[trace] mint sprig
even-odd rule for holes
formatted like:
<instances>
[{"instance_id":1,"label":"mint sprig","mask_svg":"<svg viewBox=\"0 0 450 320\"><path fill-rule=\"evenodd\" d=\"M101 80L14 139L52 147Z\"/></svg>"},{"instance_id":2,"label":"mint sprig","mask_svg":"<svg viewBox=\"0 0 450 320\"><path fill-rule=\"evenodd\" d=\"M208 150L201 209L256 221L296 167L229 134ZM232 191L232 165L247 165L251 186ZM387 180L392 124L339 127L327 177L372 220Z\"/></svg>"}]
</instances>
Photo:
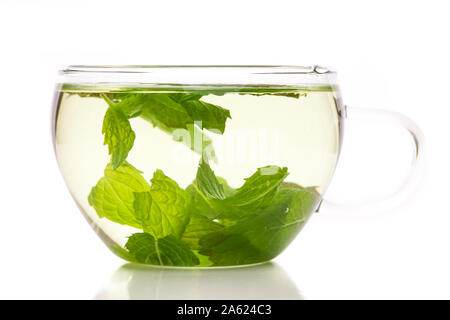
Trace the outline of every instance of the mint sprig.
<instances>
[{"instance_id":1,"label":"mint sprig","mask_svg":"<svg viewBox=\"0 0 450 320\"><path fill-rule=\"evenodd\" d=\"M224 134L226 119L231 118L229 110L200 100L202 96L198 95L178 94L174 96L160 93L150 94L103 94L99 95L108 103L109 107L105 115L103 123L104 144L108 146L108 150L112 158L111 162L114 168L118 168L127 157L134 143L135 134L128 119L140 117L148 121L154 126L171 135L175 141L182 142L188 146L194 151L211 159L215 158L211 139L203 132L203 128L219 134Z\"/></svg>"},{"instance_id":2,"label":"mint sprig","mask_svg":"<svg viewBox=\"0 0 450 320\"><path fill-rule=\"evenodd\" d=\"M104 175L91 190L88 199L90 205L94 207L97 213L100 218L105 218L109 220L120 224L127 225L140 229L142 225L135 213L133 204L134 200L134 193L139 192L145 192L150 190L150 187L146 180L142 177L141 172L125 161L122 165L115 169L112 164L108 164L104 171Z\"/></svg>"},{"instance_id":3,"label":"mint sprig","mask_svg":"<svg viewBox=\"0 0 450 320\"><path fill-rule=\"evenodd\" d=\"M148 216L148 220L143 223L143 230L151 234L157 238L161 238L170 235L180 238L189 219L189 217L186 213L189 207L191 198L187 192L178 186L176 182L167 176L160 170L156 170L151 181L151 187L148 193L152 200L150 205L143 208L149 208Z\"/></svg>"},{"instance_id":4,"label":"mint sprig","mask_svg":"<svg viewBox=\"0 0 450 320\"><path fill-rule=\"evenodd\" d=\"M235 220L257 212L269 204L277 193L280 185L288 175L287 168L282 168L275 166L268 166L260 168L251 176L245 180L244 185L237 189L232 189L225 183L221 184L217 178L208 163L202 161L198 168L196 181L193 183L193 187L188 187L193 198L201 213L211 218L228 219ZM228 195L225 194L225 184Z\"/></svg>"},{"instance_id":5,"label":"mint sprig","mask_svg":"<svg viewBox=\"0 0 450 320\"><path fill-rule=\"evenodd\" d=\"M125 246L129 251L130 254L135 258L137 262L147 264L167 266L194 266L199 264L199 259L190 249L186 244L170 235L163 238L158 239L147 233L136 233L130 236Z\"/></svg>"},{"instance_id":6,"label":"mint sprig","mask_svg":"<svg viewBox=\"0 0 450 320\"><path fill-rule=\"evenodd\" d=\"M212 199L218 199L222 200L226 198L223 185L220 183L209 165L209 164L202 160L197 171L196 180L196 185L200 191L208 197Z\"/></svg>"},{"instance_id":7,"label":"mint sprig","mask_svg":"<svg viewBox=\"0 0 450 320\"><path fill-rule=\"evenodd\" d=\"M216 176L208 161L215 158L212 143L205 130L218 134L224 134L226 121L231 116L228 110L201 100L204 94L174 93L143 94L129 92L125 93L86 95L92 97L103 98L109 106L105 114L102 131L112 161L105 168L104 175L92 189L88 197L89 204L94 208L98 216L116 223L130 226L141 231L131 235L123 248L115 244L109 247L118 255L129 261L148 264L172 266L219 266L254 263L270 260L277 255L289 244L305 223L320 201L320 196L314 188L304 188L295 184L283 182L289 174L287 168L268 166L257 169L255 173L246 179L242 186L236 189L231 187L224 178ZM201 156L195 180L184 190L173 180L157 169L149 183L143 178L142 173L126 161L135 139L130 119L140 117L149 122L156 128L172 135L174 140L185 144ZM279 93L290 98L298 98L296 94Z\"/></svg>"},{"instance_id":8,"label":"mint sprig","mask_svg":"<svg viewBox=\"0 0 450 320\"><path fill-rule=\"evenodd\" d=\"M128 119L122 111L114 105L110 105L105 115L103 123L102 132L104 135L104 144L108 146L108 151L111 156L111 163L114 169L120 166L125 160L134 143L135 138L135 134L131 127Z\"/></svg>"},{"instance_id":9,"label":"mint sprig","mask_svg":"<svg viewBox=\"0 0 450 320\"><path fill-rule=\"evenodd\" d=\"M272 259L285 249L302 228L320 200L319 194L313 189L306 189L298 186L294 188L281 186L280 190L270 205L266 207L260 212L248 216L237 223L221 230L204 236L199 241L200 253L207 256L216 265L245 264L264 261Z\"/></svg>"}]
</instances>

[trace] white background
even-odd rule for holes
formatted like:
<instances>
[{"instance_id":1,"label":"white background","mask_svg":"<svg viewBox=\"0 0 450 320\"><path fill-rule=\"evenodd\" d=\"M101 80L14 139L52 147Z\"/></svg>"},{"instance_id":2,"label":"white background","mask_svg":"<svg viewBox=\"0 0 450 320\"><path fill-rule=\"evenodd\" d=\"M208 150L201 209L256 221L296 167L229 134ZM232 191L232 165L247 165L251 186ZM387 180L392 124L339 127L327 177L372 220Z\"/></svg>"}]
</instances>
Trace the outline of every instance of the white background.
<instances>
[{"instance_id":1,"label":"white background","mask_svg":"<svg viewBox=\"0 0 450 320\"><path fill-rule=\"evenodd\" d=\"M448 37L450 26L446 1L283 1L113 1L39 1L1 0L0 5L0 213L0 298L155 298L241 298L450 298L450 225L448 191L450 155L449 134L450 107L448 89L450 67ZM175 272L121 268L124 262L112 255L89 227L73 202L58 171L51 144L50 113L57 70L67 64L264 64L325 65L337 69L345 103L351 106L382 108L403 113L418 123L426 137L426 164L419 176L417 188L396 208L333 213L326 205L314 216L294 243L271 265L257 269L198 272ZM342 157L328 195L335 200L354 199L367 193L392 189L409 166L408 140L400 135L394 137L375 123L364 125L349 121Z\"/></svg>"}]
</instances>

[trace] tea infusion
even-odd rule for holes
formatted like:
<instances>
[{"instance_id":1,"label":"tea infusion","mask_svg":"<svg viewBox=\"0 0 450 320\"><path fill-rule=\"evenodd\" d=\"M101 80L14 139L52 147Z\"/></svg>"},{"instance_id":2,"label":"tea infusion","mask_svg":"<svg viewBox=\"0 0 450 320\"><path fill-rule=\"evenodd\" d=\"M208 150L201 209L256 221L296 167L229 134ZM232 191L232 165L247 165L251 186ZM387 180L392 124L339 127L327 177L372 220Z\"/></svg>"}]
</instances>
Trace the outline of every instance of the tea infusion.
<instances>
[{"instance_id":1,"label":"tea infusion","mask_svg":"<svg viewBox=\"0 0 450 320\"><path fill-rule=\"evenodd\" d=\"M282 252L295 237L317 207L333 173L339 153L340 127L336 93L328 87L288 88L253 87L180 89L106 88L63 85L58 99L55 139L57 157L66 182L83 213L111 250L128 261L154 265L194 267L227 266L258 263L270 260Z\"/></svg>"}]
</instances>

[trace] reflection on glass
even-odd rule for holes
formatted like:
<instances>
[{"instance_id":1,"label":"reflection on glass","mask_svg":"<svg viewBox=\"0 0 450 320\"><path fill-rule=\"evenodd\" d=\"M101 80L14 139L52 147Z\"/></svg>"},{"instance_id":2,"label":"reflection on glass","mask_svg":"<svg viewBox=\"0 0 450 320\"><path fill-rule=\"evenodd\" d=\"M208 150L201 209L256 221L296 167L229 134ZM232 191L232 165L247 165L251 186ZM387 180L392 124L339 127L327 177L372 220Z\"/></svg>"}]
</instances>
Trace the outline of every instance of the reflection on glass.
<instances>
[{"instance_id":1,"label":"reflection on glass","mask_svg":"<svg viewBox=\"0 0 450 320\"><path fill-rule=\"evenodd\" d=\"M148 267L134 264L126 264L120 267L113 275L108 285L97 294L96 299L230 299L302 299L300 292L284 270L277 264L273 262L249 267L212 269L175 269Z\"/></svg>"}]
</instances>

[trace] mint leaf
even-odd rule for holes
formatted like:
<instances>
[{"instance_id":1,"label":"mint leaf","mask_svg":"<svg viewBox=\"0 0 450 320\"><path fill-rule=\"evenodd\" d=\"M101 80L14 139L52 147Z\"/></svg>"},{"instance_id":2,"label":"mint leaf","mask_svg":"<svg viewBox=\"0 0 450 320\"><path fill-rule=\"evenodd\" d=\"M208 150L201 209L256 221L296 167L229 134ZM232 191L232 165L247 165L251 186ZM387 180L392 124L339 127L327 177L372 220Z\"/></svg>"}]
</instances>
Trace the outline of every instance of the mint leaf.
<instances>
[{"instance_id":1,"label":"mint leaf","mask_svg":"<svg viewBox=\"0 0 450 320\"><path fill-rule=\"evenodd\" d=\"M190 202L190 196L186 191L180 188L176 182L168 177L160 170L156 170L151 180L152 184L150 189L147 195L140 195L135 200L135 208L139 208L139 216L148 219L143 222L144 231L148 232L157 238L161 238L170 235L180 238L189 220L189 215L187 212ZM144 214L143 210L147 210L150 206L150 211L148 215Z\"/></svg>"},{"instance_id":2,"label":"mint leaf","mask_svg":"<svg viewBox=\"0 0 450 320\"><path fill-rule=\"evenodd\" d=\"M279 186L287 176L289 174L286 167L282 168L275 166L265 166L267 167L258 168L257 172L247 179L243 186L237 189L234 196L227 198L226 202L231 203L235 206L243 206L262 199L278 188Z\"/></svg>"},{"instance_id":3,"label":"mint leaf","mask_svg":"<svg viewBox=\"0 0 450 320\"><path fill-rule=\"evenodd\" d=\"M209 234L219 231L223 229L222 225L192 211L189 223L186 227L181 239L184 242L188 244L191 248L195 250L200 249L200 247L198 243L199 239Z\"/></svg>"},{"instance_id":4,"label":"mint leaf","mask_svg":"<svg viewBox=\"0 0 450 320\"><path fill-rule=\"evenodd\" d=\"M275 92L270 92L252 93L243 92L238 94L243 95L262 96L267 95L278 96L282 96L287 97L298 99L301 97L299 96L305 96L305 98L307 94L305 93L298 93L290 92L292 93L286 92L287 93L282 92L278 92L274 93Z\"/></svg>"},{"instance_id":5,"label":"mint leaf","mask_svg":"<svg viewBox=\"0 0 450 320\"><path fill-rule=\"evenodd\" d=\"M150 191L150 186L140 174L142 173L126 162L114 170L113 164L108 164L104 172L104 176L99 181L96 186L92 188L88 198L89 204L93 206L100 218L106 218L117 223L131 226L137 228L142 228L140 220L135 216L133 204L134 200L134 193L139 192Z\"/></svg>"},{"instance_id":6,"label":"mint leaf","mask_svg":"<svg viewBox=\"0 0 450 320\"><path fill-rule=\"evenodd\" d=\"M318 204L320 196L314 189L298 187L292 188L282 187L279 192L273 200L273 204L267 207L260 213L251 215L234 225L225 228L218 232L207 234L199 240L200 254L207 255L214 265L227 265L257 263L272 259L285 249L290 242L294 239Z\"/></svg>"},{"instance_id":7,"label":"mint leaf","mask_svg":"<svg viewBox=\"0 0 450 320\"><path fill-rule=\"evenodd\" d=\"M219 106L199 100L205 95L201 93L180 93L178 94L171 94L170 97L184 107L194 121L198 124L200 128L204 128L216 133L224 133L227 118L231 118L230 111Z\"/></svg>"},{"instance_id":8,"label":"mint leaf","mask_svg":"<svg viewBox=\"0 0 450 320\"><path fill-rule=\"evenodd\" d=\"M219 132L223 134L225 130L225 125L227 118L231 118L230 111L219 106L202 101L198 99L188 99L180 102L181 104L186 110L192 119L201 127L217 133Z\"/></svg>"},{"instance_id":9,"label":"mint leaf","mask_svg":"<svg viewBox=\"0 0 450 320\"><path fill-rule=\"evenodd\" d=\"M179 103L180 103L191 100L197 100L201 99L204 94L200 92L198 93L171 93L170 96L173 100Z\"/></svg>"},{"instance_id":10,"label":"mint leaf","mask_svg":"<svg viewBox=\"0 0 450 320\"><path fill-rule=\"evenodd\" d=\"M125 163L114 171L110 164L106 167L104 176L91 191L88 201L95 209L100 218L104 217L114 222L142 229L158 238L173 235L180 238L189 220L188 210L190 202L190 195L178 186L176 182L168 177L160 170L156 170L152 179L151 187L140 174L142 173L127 163Z\"/></svg>"},{"instance_id":11,"label":"mint leaf","mask_svg":"<svg viewBox=\"0 0 450 320\"><path fill-rule=\"evenodd\" d=\"M128 119L121 111L111 104L104 117L102 131L104 135L104 144L108 146L108 153L112 156L111 163L114 169L120 166L127 157L134 143L135 138L135 134L131 127Z\"/></svg>"},{"instance_id":12,"label":"mint leaf","mask_svg":"<svg viewBox=\"0 0 450 320\"><path fill-rule=\"evenodd\" d=\"M224 179L216 176L207 161L215 158L212 142L203 129L220 134L224 133L227 119L231 117L229 110L200 100L203 96L211 93L206 91L194 93L136 93L130 92L90 93L86 96L103 98L109 105L104 118L102 131L111 159L104 175L92 189L88 199L100 218L104 217L114 222L142 229L144 233L136 233L129 237L124 249L114 244L109 247L118 255L130 261L160 265L192 266L197 265L229 265L253 263L270 260L277 255L293 240L317 205L321 198L314 188L303 188L292 183L283 183L288 174L287 168L269 166L260 168L238 189L231 188ZM202 161L199 165L195 181L185 190L181 189L176 182L168 177L160 170L155 170L150 186L136 169L125 161L136 138L128 119L140 117L200 154ZM299 98L301 94L287 91L248 90L243 89L241 93L259 95L280 95L292 98Z\"/></svg>"},{"instance_id":13,"label":"mint leaf","mask_svg":"<svg viewBox=\"0 0 450 320\"><path fill-rule=\"evenodd\" d=\"M199 254L207 256L213 264L212 266L225 266L250 264L267 261L265 258L264 252L253 246L249 239L245 235L233 234L229 235L224 232L217 232L208 234L199 240L200 247Z\"/></svg>"},{"instance_id":14,"label":"mint leaf","mask_svg":"<svg viewBox=\"0 0 450 320\"><path fill-rule=\"evenodd\" d=\"M127 261L133 262L137 262L134 256L128 252L128 251L117 245L116 245L110 244L112 245L107 245L110 250L119 257Z\"/></svg>"},{"instance_id":15,"label":"mint leaf","mask_svg":"<svg viewBox=\"0 0 450 320\"><path fill-rule=\"evenodd\" d=\"M130 236L125 246L129 251L130 254L135 258L137 262L148 264L170 266L194 266L200 263L197 257L186 244L170 235L160 239L156 239L151 235L147 233L136 233Z\"/></svg>"},{"instance_id":16,"label":"mint leaf","mask_svg":"<svg viewBox=\"0 0 450 320\"><path fill-rule=\"evenodd\" d=\"M210 198L203 193L198 187L196 181L195 181L185 189L191 196L191 206L190 211L194 214L201 215L206 217L210 219L215 219L221 213L217 210L224 205L222 201ZM229 186L225 179L220 177L216 177L216 178L223 188L225 197L229 197L235 194L236 190Z\"/></svg>"},{"instance_id":17,"label":"mint leaf","mask_svg":"<svg viewBox=\"0 0 450 320\"><path fill-rule=\"evenodd\" d=\"M170 98L168 94L156 94L134 94L115 105L119 108L129 117L141 116L146 119L151 119L155 126L161 124L164 126L171 128L186 128L186 125L194 122L192 119L183 107L175 101Z\"/></svg>"},{"instance_id":18,"label":"mint leaf","mask_svg":"<svg viewBox=\"0 0 450 320\"><path fill-rule=\"evenodd\" d=\"M137 220L141 224L141 228L146 232L149 232L151 226L151 222L150 217L152 204L153 200L150 191L144 192L134 192L134 200L133 202L134 214Z\"/></svg>"},{"instance_id":19,"label":"mint leaf","mask_svg":"<svg viewBox=\"0 0 450 320\"><path fill-rule=\"evenodd\" d=\"M275 166L270 166L259 168L256 173L247 179L243 186L238 189L234 189L228 186L224 179L217 178L207 163L202 162L199 167L196 180L189 189L198 213L213 219L215 218L231 220L235 220L253 214L260 212L263 208L270 204L274 197L277 193L280 185L288 174L287 168L282 168Z\"/></svg>"},{"instance_id":20,"label":"mint leaf","mask_svg":"<svg viewBox=\"0 0 450 320\"><path fill-rule=\"evenodd\" d=\"M222 200L225 199L225 195L224 188L219 182L211 168L205 161L201 161L197 171L196 180L197 185L200 191L208 197L214 199L218 199Z\"/></svg>"},{"instance_id":21,"label":"mint leaf","mask_svg":"<svg viewBox=\"0 0 450 320\"><path fill-rule=\"evenodd\" d=\"M186 188L186 190L191 196L191 207L190 211L196 214L204 216L210 219L215 219L219 214L214 207L215 206L214 199L210 199L199 190L195 182Z\"/></svg>"},{"instance_id":22,"label":"mint leaf","mask_svg":"<svg viewBox=\"0 0 450 320\"><path fill-rule=\"evenodd\" d=\"M202 128L194 125L194 121L183 106L176 101L186 101L179 96L185 96L185 94L114 94L113 99L122 99L115 105L129 118L133 118L139 116L149 122L154 126L172 136L175 141L181 142L187 146L193 151L202 155L206 155L211 159L215 159L215 155L211 140L202 130ZM194 99L197 99L202 96L192 95L188 95ZM203 119L198 119L202 124ZM178 97L174 100L170 97Z\"/></svg>"},{"instance_id":23,"label":"mint leaf","mask_svg":"<svg viewBox=\"0 0 450 320\"><path fill-rule=\"evenodd\" d=\"M259 225L265 225L265 228L248 228L246 235L254 246L264 250L265 255L270 260L284 250L300 231L319 203L321 198L314 188L304 188L298 187L296 188L281 188L279 193L275 198L273 204L266 209L260 216L256 216L248 221L248 227L252 224Z\"/></svg>"},{"instance_id":24,"label":"mint leaf","mask_svg":"<svg viewBox=\"0 0 450 320\"><path fill-rule=\"evenodd\" d=\"M230 197L236 194L237 190L232 187L231 187L225 179L219 176L216 177L219 182L223 187L224 191L226 197Z\"/></svg>"}]
</instances>

